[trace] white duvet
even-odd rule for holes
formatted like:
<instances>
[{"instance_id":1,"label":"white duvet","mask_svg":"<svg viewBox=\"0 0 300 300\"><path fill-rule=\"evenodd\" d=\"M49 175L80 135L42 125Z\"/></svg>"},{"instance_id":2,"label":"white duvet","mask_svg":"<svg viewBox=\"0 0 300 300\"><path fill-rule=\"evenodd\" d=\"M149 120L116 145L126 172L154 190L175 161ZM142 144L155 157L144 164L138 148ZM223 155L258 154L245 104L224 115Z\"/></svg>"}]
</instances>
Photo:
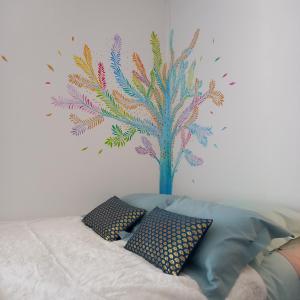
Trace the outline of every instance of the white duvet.
<instances>
[{"instance_id":1,"label":"white duvet","mask_svg":"<svg viewBox=\"0 0 300 300\"><path fill-rule=\"evenodd\" d=\"M124 249L124 241L110 242L105 241L82 223L79 217L67 217L61 218L46 219L23 222L0 222L0 300L89 300L114 299L123 300L146 299L199 300L206 299L195 281L185 274L178 276L167 275L140 257ZM262 300L267 298L266 288L259 274L248 266L241 274L230 294L229 300Z\"/></svg>"}]
</instances>

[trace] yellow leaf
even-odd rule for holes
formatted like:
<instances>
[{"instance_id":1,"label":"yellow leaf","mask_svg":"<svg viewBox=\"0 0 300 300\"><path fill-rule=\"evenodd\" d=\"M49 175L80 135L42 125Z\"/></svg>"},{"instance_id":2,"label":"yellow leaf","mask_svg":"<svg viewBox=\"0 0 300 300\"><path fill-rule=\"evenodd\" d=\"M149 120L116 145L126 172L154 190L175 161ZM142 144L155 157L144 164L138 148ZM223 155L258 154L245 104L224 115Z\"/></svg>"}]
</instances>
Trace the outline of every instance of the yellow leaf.
<instances>
[{"instance_id":1,"label":"yellow leaf","mask_svg":"<svg viewBox=\"0 0 300 300\"><path fill-rule=\"evenodd\" d=\"M88 76L90 73L89 66L85 63L81 57L77 56L73 56L74 61L77 66L80 67Z\"/></svg>"},{"instance_id":2,"label":"yellow leaf","mask_svg":"<svg viewBox=\"0 0 300 300\"><path fill-rule=\"evenodd\" d=\"M90 49L87 44L84 45L84 49L83 53L86 60L87 66L88 64L91 69L92 67L92 57Z\"/></svg>"},{"instance_id":3,"label":"yellow leaf","mask_svg":"<svg viewBox=\"0 0 300 300\"><path fill-rule=\"evenodd\" d=\"M54 72L54 68L51 66L53 65L47 64L47 66L49 69L50 70Z\"/></svg>"}]
</instances>

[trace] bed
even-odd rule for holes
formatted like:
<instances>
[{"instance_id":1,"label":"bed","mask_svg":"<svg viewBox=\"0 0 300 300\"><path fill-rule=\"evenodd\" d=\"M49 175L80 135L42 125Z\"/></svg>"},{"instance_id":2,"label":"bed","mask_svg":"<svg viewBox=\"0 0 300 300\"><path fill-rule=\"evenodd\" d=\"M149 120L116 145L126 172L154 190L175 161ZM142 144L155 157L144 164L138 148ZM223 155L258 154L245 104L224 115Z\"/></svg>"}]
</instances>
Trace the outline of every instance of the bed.
<instances>
[{"instance_id":1,"label":"bed","mask_svg":"<svg viewBox=\"0 0 300 300\"><path fill-rule=\"evenodd\" d=\"M183 271L179 277L165 274L142 258L124 249L125 241L108 242L101 238L94 232L83 224L80 217L71 217L55 218L10 222L0 222L0 300L26 300L61 299L65 300L76 299L172 299L206 299L199 286L192 278ZM283 256L275 257L280 254L274 253L264 260L264 264L253 263L245 267L238 278L227 299L232 300L295 299L300 293L299 280L295 271Z\"/></svg>"}]
</instances>

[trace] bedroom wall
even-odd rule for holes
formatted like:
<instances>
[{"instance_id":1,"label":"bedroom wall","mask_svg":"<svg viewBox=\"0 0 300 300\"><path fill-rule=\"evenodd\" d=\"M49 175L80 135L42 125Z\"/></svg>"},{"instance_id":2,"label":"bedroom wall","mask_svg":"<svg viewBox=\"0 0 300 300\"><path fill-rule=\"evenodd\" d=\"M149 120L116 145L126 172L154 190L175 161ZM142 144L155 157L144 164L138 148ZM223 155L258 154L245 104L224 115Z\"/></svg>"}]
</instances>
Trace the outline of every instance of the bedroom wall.
<instances>
[{"instance_id":1,"label":"bedroom wall","mask_svg":"<svg viewBox=\"0 0 300 300\"><path fill-rule=\"evenodd\" d=\"M0 74L2 107L0 111L0 220L48 216L75 215L84 213L113 194L120 195L137 192L158 192L158 167L151 158L136 155L134 147L140 143L140 137L136 137L125 149L109 149L104 144L104 139L111 135L111 122L106 120L102 126L77 137L70 134L72 125L68 119L69 112L51 106L51 97L67 95L66 87L68 74L79 72L72 59L73 54L82 55L83 46L86 42L92 51L95 62L102 60L106 66L108 83L111 88L116 86L109 65L110 50L115 32L122 36L122 66L128 76L133 66L129 59L134 50L140 53L148 70L151 65L152 56L149 41L151 30L156 31L160 37L163 50L167 50L167 33L173 27L175 31L175 49L177 53L188 44L196 27L201 29L200 38L193 55L197 62L196 71L206 87L209 79L216 79L218 89L225 94L225 105L220 109L208 104L201 107L198 124L212 126L214 133L205 149L193 141L190 148L205 161L203 166L193 168L183 160L174 181L174 194L185 194L203 199L278 202L300 208L300 187L297 181L300 164L298 156L300 148L298 114L300 110L298 97L299 57L300 36L297 31L300 22L296 14L300 5L295 1L240 1L236 0L220 1L196 0L182 1L178 0L162 1L131 0L97 1L76 1L0 0L1 7L0 14Z\"/></svg>"},{"instance_id":2,"label":"bedroom wall","mask_svg":"<svg viewBox=\"0 0 300 300\"><path fill-rule=\"evenodd\" d=\"M145 66L149 68L152 58L149 40L152 29L157 32L163 43L166 39L164 35L167 28L166 9L166 2L158 0L134 0L120 1L91 0L87 1L71 0L66 1L26 0L0 0L0 56L0 76L1 91L0 132L1 145L0 150L0 220L48 216L75 215L84 213L113 194L120 195L136 192L156 192L158 184L153 160L135 154L134 147L139 141L130 144L124 149L109 149L104 146L104 141L111 133L111 122L107 121L99 128L86 132L83 136L76 137L70 134L72 125L68 119L69 112L58 109L51 105L51 97L67 95L66 86L68 73L79 73L72 59L73 54L82 55L83 46L86 42L92 51L96 63L101 59L107 67L109 86L114 88L115 82L109 68L109 58L114 34L118 32L123 39L122 57L125 73L129 75L133 67L131 56L134 51L139 52L143 58ZM54 72L46 65L50 64Z\"/></svg>"},{"instance_id":3,"label":"bedroom wall","mask_svg":"<svg viewBox=\"0 0 300 300\"><path fill-rule=\"evenodd\" d=\"M294 207L300 208L300 194L299 175L300 163L299 114L300 110L299 91L300 69L300 36L299 32L300 20L297 13L300 8L299 1L261 0L247 1L230 0L226 1L208 0L192 0L188 1L172 0L170 4L170 28L174 28L178 49L187 44L190 38L189 34L197 28L201 29L200 41L196 47L194 56L199 60L203 57L198 69L201 78L205 80L217 78L217 87L225 94L225 103L222 109L217 110L208 105L202 107L199 122L213 125L214 134L208 147L204 149L195 144L205 161L204 166L192 169L184 163L175 178L175 193L191 195L211 200L232 199L230 200L278 202ZM232 87L229 82L236 82ZM228 72L228 76L221 77ZM216 57L221 58L215 62Z\"/></svg>"}]
</instances>

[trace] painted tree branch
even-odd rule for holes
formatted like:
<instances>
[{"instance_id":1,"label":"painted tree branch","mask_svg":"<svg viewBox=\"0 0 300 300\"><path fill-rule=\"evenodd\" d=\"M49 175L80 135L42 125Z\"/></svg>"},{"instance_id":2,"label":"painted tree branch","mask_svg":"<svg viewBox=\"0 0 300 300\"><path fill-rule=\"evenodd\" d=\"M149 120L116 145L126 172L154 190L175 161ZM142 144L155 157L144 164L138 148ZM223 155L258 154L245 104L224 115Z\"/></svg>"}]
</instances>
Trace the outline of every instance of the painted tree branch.
<instances>
[{"instance_id":1,"label":"painted tree branch","mask_svg":"<svg viewBox=\"0 0 300 300\"><path fill-rule=\"evenodd\" d=\"M110 65L119 88L109 92L104 64L100 62L96 73L93 67L92 55L88 46L84 44L83 57L74 56L74 62L85 74L70 74L68 78L69 83L68 90L71 97L53 97L53 104L63 108L76 109L92 116L84 120L76 114L70 114L70 120L74 125L71 131L74 135L83 134L86 130L94 128L104 122L107 117L124 126L112 125L112 135L106 139L105 144L111 147L123 147L137 134L148 135L140 137L142 144L134 148L138 154L147 155L152 158L158 163L160 172L160 193L172 193L172 186L174 177L183 158L192 166L200 166L204 161L186 147L193 136L202 146L207 147L208 139L212 134L212 128L196 124L200 105L209 99L217 106L222 106L224 99L223 94L215 89L215 81L211 81L206 92L201 93L202 83L194 75L196 60L189 64L188 60L199 36L199 30L197 30L187 48L185 48L176 59L173 44L174 31L171 31L169 39L170 57L170 63L164 62L158 36L153 32L150 39L152 50L153 66L148 74L138 53L134 52L132 58L136 68L132 72L131 82L127 79L121 68L121 39L119 35L115 35L110 54L111 61ZM96 96L96 100L91 100L75 88L88 90ZM174 149L175 141L179 133L181 141L179 151L174 159ZM157 152L148 137L153 137L158 141L159 152Z\"/></svg>"}]
</instances>

